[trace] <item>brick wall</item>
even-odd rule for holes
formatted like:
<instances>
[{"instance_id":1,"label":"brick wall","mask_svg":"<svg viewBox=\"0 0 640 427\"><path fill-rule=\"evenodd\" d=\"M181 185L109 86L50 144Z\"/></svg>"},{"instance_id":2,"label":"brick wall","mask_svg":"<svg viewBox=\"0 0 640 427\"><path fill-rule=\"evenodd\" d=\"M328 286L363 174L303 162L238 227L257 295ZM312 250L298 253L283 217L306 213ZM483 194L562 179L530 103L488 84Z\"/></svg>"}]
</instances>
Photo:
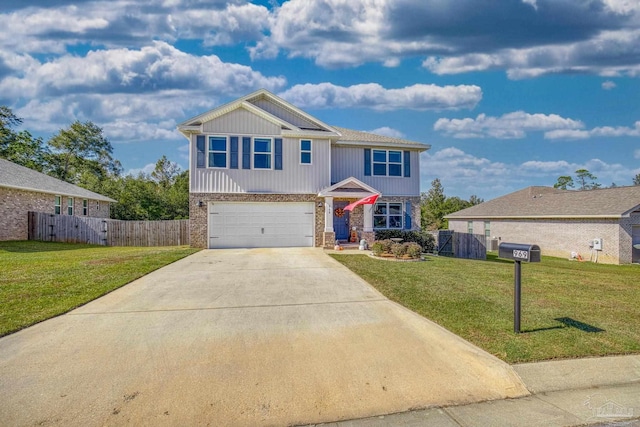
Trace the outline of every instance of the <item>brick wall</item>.
<instances>
[{"instance_id":1,"label":"brick wall","mask_svg":"<svg viewBox=\"0 0 640 427\"><path fill-rule=\"evenodd\" d=\"M220 193L190 193L190 199L189 203L190 209L190 241L192 247L203 248L208 248L208 220L207 215L208 209L207 204L210 202L313 202L315 207L315 233L314 242L316 247L321 247L323 243L324 219L324 198L319 198L314 194L260 194L230 193L226 194ZM318 203L322 203L323 207L318 209ZM203 204L202 208L198 206L200 200Z\"/></svg>"},{"instance_id":2,"label":"brick wall","mask_svg":"<svg viewBox=\"0 0 640 427\"><path fill-rule=\"evenodd\" d=\"M543 255L565 258L569 258L572 252L577 252L585 259L590 259L591 253L589 246L589 241L595 238L603 238L603 250L598 255L598 262L616 264L630 262L631 237L626 241L621 241L621 232L620 221L615 219L563 219L517 220L490 220L490 236L499 238L504 242L527 243L540 245ZM449 229L459 232L467 233L467 220L449 220ZM484 234L484 220L474 220L473 225L473 232L477 234ZM620 252L621 246L629 246L629 255Z\"/></svg>"},{"instance_id":3,"label":"brick wall","mask_svg":"<svg viewBox=\"0 0 640 427\"><path fill-rule=\"evenodd\" d=\"M32 211L54 213L55 195L2 187L0 187L0 241L7 240L27 240L28 236L28 219L27 212ZM89 200L89 209L88 216L107 218L109 217L109 202L98 202L94 200ZM74 198L74 215L82 216L82 198ZM67 215L67 197L63 196L61 202L61 214Z\"/></svg>"}]
</instances>

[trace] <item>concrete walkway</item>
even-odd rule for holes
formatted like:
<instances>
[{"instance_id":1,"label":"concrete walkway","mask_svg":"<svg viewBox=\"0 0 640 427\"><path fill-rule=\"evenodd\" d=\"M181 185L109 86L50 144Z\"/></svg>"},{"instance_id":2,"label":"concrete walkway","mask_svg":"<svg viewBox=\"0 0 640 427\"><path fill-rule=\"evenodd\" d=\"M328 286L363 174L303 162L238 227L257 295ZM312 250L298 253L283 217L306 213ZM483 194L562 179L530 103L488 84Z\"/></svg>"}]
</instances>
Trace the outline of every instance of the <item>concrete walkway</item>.
<instances>
[{"instance_id":1,"label":"concrete walkway","mask_svg":"<svg viewBox=\"0 0 640 427\"><path fill-rule=\"evenodd\" d=\"M515 370L534 394L526 397L428 409L348 421L324 424L325 427L437 426L449 427L474 427L497 426L530 427L538 426L557 427L590 425L599 426L640 427L640 355L542 362L514 365Z\"/></svg>"},{"instance_id":2,"label":"concrete walkway","mask_svg":"<svg viewBox=\"0 0 640 427\"><path fill-rule=\"evenodd\" d=\"M77 310L0 339L0 425L279 425L316 423L360 418L435 406L444 406L530 395L513 368L429 321L389 301L355 275L318 249L258 249L248 250L203 251L157 271Z\"/></svg>"}]
</instances>

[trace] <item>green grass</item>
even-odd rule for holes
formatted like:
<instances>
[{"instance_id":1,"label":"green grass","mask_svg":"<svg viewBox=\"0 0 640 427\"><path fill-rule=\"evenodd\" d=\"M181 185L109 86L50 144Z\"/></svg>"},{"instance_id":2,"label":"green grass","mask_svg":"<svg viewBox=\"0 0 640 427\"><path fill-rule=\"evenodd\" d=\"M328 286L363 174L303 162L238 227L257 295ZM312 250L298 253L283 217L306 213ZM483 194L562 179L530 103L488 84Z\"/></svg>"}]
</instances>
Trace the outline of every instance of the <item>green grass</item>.
<instances>
[{"instance_id":1,"label":"green grass","mask_svg":"<svg viewBox=\"0 0 640 427\"><path fill-rule=\"evenodd\" d=\"M198 251L187 247L157 247L151 248L129 247L109 247L80 244L70 244L21 241L19 242L0 242L0 336L6 335L47 319L67 312L128 283L150 272Z\"/></svg>"},{"instance_id":2,"label":"green grass","mask_svg":"<svg viewBox=\"0 0 640 427\"><path fill-rule=\"evenodd\" d=\"M554 359L634 353L640 352L640 266L632 265L621 266L574 262L557 258L543 257L542 263L522 264L522 334L513 333L513 262L497 259L496 254L488 254L487 262L440 257L428 257L428 261L417 263L399 263L373 259L363 255L331 255L367 281L390 299L439 324L509 363ZM603 330L598 332L584 325Z\"/></svg>"}]
</instances>

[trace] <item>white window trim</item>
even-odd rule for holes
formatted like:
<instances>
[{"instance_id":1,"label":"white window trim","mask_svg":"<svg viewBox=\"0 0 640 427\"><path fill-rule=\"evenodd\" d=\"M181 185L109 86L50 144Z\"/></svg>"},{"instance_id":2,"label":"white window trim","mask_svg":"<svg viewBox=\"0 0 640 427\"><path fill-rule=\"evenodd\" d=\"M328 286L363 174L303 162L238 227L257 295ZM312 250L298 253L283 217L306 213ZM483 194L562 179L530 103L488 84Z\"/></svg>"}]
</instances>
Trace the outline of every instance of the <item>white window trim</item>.
<instances>
[{"instance_id":1,"label":"white window trim","mask_svg":"<svg viewBox=\"0 0 640 427\"><path fill-rule=\"evenodd\" d=\"M402 150L386 149L372 149L371 156L371 176L374 177L402 178L404 177L404 155ZM381 175L375 174L375 164L382 164L382 162L378 162L374 161L376 151L384 151L386 154L386 159L385 163L386 169L386 175ZM400 175L389 175L389 164L400 165ZM389 152L400 152L400 162L389 162Z\"/></svg>"},{"instance_id":2,"label":"white window trim","mask_svg":"<svg viewBox=\"0 0 640 427\"><path fill-rule=\"evenodd\" d=\"M313 164L313 140L311 139L300 139L299 142L299 164L302 165L308 166ZM310 162L308 163L303 163L302 160L302 154L304 153L309 153L310 158ZM302 147L302 142L304 141L309 141L310 145L310 149L308 150L303 150Z\"/></svg>"},{"instance_id":3,"label":"white window trim","mask_svg":"<svg viewBox=\"0 0 640 427\"><path fill-rule=\"evenodd\" d=\"M82 214L83 216L87 216L89 211L89 203L88 199L83 199L82 206Z\"/></svg>"},{"instance_id":4,"label":"white window trim","mask_svg":"<svg viewBox=\"0 0 640 427\"><path fill-rule=\"evenodd\" d=\"M474 226L473 221L467 221L467 233L469 234L473 234L473 232Z\"/></svg>"},{"instance_id":5,"label":"white window trim","mask_svg":"<svg viewBox=\"0 0 640 427\"><path fill-rule=\"evenodd\" d=\"M275 164L275 139L272 137L264 137L261 136L257 137L252 137L251 144L251 170L259 170L263 171L268 170L274 170ZM259 155L269 155L270 160L269 165L270 163L270 168L255 168L255 158L256 154ZM255 147L255 141L260 139L270 140L270 152L256 152Z\"/></svg>"},{"instance_id":6,"label":"white window trim","mask_svg":"<svg viewBox=\"0 0 640 427\"><path fill-rule=\"evenodd\" d=\"M61 211L62 202L61 204L62 197L59 195L55 195L54 200L54 214L62 214L62 209ZM57 207L57 211L56 213L56 209Z\"/></svg>"},{"instance_id":7,"label":"white window trim","mask_svg":"<svg viewBox=\"0 0 640 427\"><path fill-rule=\"evenodd\" d=\"M74 200L72 197L68 197L67 200L67 215L72 216L73 216L74 210Z\"/></svg>"},{"instance_id":8,"label":"white window trim","mask_svg":"<svg viewBox=\"0 0 640 427\"><path fill-rule=\"evenodd\" d=\"M374 205L373 214L373 218L374 230L404 230L404 225L406 211L405 213L405 203L401 202L379 202ZM375 206L379 204L382 205L382 204L386 205L386 209L387 213L385 214L386 222L386 227L375 227L375 217L384 215L376 215L375 212ZM391 228L389 226L389 216L401 216L400 226L399 228L395 227ZM390 214L390 207L388 206L392 204L400 205L401 211L400 215L395 215Z\"/></svg>"},{"instance_id":9,"label":"white window trim","mask_svg":"<svg viewBox=\"0 0 640 427\"><path fill-rule=\"evenodd\" d=\"M230 163L230 137L223 135L207 135L205 140L206 146L206 167L209 169L229 169ZM210 149L210 138L225 138L226 143L225 146L226 148L224 152L225 155L225 167L210 166L210 154L220 154L224 151L219 151Z\"/></svg>"}]
</instances>

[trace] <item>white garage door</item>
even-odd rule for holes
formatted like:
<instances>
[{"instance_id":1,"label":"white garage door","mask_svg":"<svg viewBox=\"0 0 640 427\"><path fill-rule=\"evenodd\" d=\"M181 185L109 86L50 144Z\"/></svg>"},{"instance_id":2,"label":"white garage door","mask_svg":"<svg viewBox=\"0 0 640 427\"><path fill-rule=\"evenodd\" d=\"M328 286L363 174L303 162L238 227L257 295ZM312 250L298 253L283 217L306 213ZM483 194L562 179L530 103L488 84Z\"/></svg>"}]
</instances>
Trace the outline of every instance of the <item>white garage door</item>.
<instances>
[{"instance_id":1,"label":"white garage door","mask_svg":"<svg viewBox=\"0 0 640 427\"><path fill-rule=\"evenodd\" d=\"M308 247L313 246L314 223L314 203L209 203L209 248L247 248L270 247Z\"/></svg>"}]
</instances>

